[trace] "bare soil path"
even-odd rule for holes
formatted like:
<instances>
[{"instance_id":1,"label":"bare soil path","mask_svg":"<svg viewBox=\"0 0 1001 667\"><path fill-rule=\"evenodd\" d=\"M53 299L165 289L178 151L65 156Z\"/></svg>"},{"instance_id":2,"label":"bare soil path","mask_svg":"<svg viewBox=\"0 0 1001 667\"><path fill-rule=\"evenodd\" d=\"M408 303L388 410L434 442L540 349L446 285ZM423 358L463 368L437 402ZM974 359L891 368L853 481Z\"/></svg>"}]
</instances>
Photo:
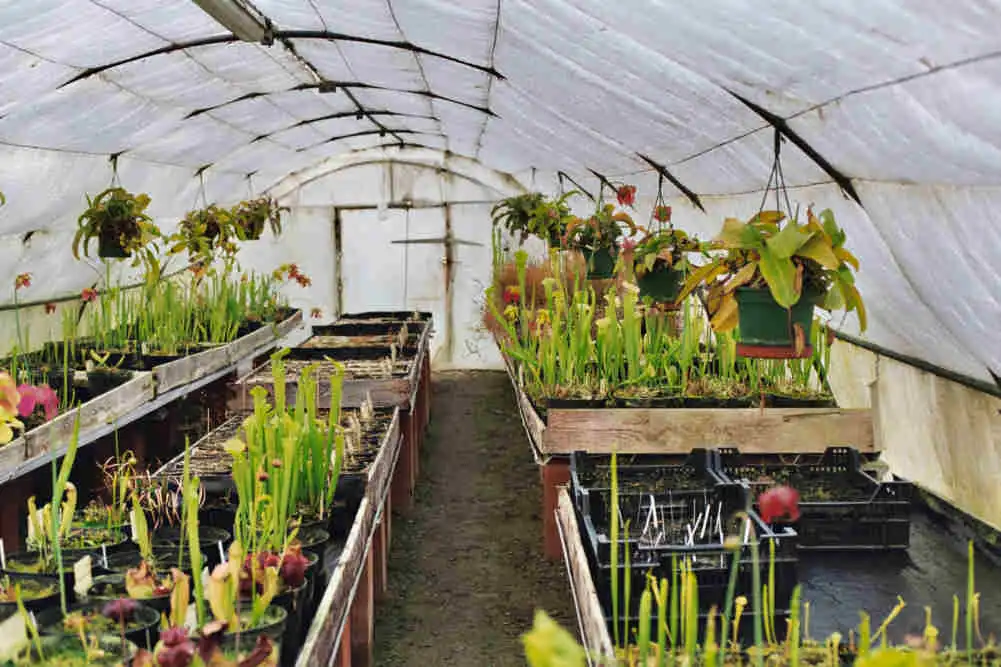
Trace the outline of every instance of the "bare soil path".
<instances>
[{"instance_id":1,"label":"bare soil path","mask_svg":"<svg viewBox=\"0 0 1001 667\"><path fill-rule=\"evenodd\" d=\"M541 555L540 478L524 434L508 379L503 372L463 372L436 373L433 379L432 422L422 455L419 485L414 507L406 517L394 516L389 579L390 598L377 606L375 664L381 667L501 667L526 665L519 636L531 627L535 608L543 609L573 633L576 624L563 564L546 562Z\"/></svg>"}]
</instances>

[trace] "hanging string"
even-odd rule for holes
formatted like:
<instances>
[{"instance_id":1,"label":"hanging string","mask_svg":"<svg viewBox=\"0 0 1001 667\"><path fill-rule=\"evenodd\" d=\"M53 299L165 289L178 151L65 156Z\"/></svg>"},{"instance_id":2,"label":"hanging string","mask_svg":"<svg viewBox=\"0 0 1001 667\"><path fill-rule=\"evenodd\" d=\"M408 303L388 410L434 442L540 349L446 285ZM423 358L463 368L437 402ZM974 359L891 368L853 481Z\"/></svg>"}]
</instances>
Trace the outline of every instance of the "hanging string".
<instances>
[{"instance_id":1,"label":"hanging string","mask_svg":"<svg viewBox=\"0 0 1001 667\"><path fill-rule=\"evenodd\" d=\"M247 173L248 193L248 198L252 200L254 198L253 177L253 173Z\"/></svg>"},{"instance_id":2,"label":"hanging string","mask_svg":"<svg viewBox=\"0 0 1001 667\"><path fill-rule=\"evenodd\" d=\"M774 154L772 166L766 186L763 192L758 211L759 214L764 211L768 196L774 184L775 192L775 210L783 212L782 202L784 198L785 206L784 211L788 217L795 218L783 172L781 162L781 150L782 135L776 128L774 138Z\"/></svg>"},{"instance_id":3,"label":"hanging string","mask_svg":"<svg viewBox=\"0 0 1001 667\"><path fill-rule=\"evenodd\" d=\"M115 154L111 155L110 160L112 170L111 187L120 187L120 183L118 171L118 162L119 154Z\"/></svg>"}]
</instances>

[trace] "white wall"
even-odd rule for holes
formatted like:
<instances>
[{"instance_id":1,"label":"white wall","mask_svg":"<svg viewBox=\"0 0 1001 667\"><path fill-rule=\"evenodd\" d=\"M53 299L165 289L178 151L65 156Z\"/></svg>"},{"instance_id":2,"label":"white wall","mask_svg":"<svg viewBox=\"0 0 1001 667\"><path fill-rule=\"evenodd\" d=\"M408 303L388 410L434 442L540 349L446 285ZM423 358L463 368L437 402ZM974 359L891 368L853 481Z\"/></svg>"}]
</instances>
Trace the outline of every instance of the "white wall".
<instances>
[{"instance_id":1,"label":"white wall","mask_svg":"<svg viewBox=\"0 0 1001 667\"><path fill-rule=\"evenodd\" d=\"M831 384L841 407L873 407L877 443L893 472L916 483L997 529L1001 529L1001 399L839 340L832 348Z\"/></svg>"},{"instance_id":2,"label":"white wall","mask_svg":"<svg viewBox=\"0 0 1001 667\"><path fill-rule=\"evenodd\" d=\"M293 222L278 243L264 244L254 257L255 265L264 268L285 261L297 261L314 281L314 286L298 294L299 303L320 306L325 315L360 310L430 310L434 315L436 333L431 347L435 368L503 368L493 341L482 328L482 295L490 280L492 259L490 209L494 201L522 190L515 180L464 159L418 152L393 159L378 155L366 160L343 159L295 176L271 190L291 209ZM342 257L340 303L338 297L333 223L335 210L340 219ZM450 231L453 242L451 280L447 279L445 237Z\"/></svg>"}]
</instances>

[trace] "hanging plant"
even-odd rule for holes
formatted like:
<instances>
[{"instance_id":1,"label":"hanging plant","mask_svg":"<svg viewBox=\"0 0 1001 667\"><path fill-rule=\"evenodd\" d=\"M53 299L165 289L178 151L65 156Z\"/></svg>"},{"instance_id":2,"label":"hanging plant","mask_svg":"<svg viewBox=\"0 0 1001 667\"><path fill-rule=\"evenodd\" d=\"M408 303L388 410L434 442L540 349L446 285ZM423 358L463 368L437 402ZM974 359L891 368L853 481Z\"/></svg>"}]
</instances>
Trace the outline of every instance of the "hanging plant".
<instances>
[{"instance_id":1,"label":"hanging plant","mask_svg":"<svg viewBox=\"0 0 1001 667\"><path fill-rule=\"evenodd\" d=\"M613 276L620 248L619 241L625 234L622 224L628 228L630 238L637 233L637 228L630 215L621 211L616 213L614 204L603 204L600 200L594 214L586 220L579 218L573 218L567 228L564 238L564 243L567 247L581 251L587 263L587 279L607 279Z\"/></svg>"},{"instance_id":2,"label":"hanging plant","mask_svg":"<svg viewBox=\"0 0 1001 667\"><path fill-rule=\"evenodd\" d=\"M634 273L641 297L649 297L654 302L673 306L677 304L680 291L685 278L691 267L687 258L687 253L702 250L702 244L682 230L675 228L671 222L672 208L664 204L662 196L659 192L651 217L650 231L646 231L633 248L632 260Z\"/></svg>"},{"instance_id":3,"label":"hanging plant","mask_svg":"<svg viewBox=\"0 0 1001 667\"><path fill-rule=\"evenodd\" d=\"M187 251L190 261L210 264L217 250L230 254L235 253L235 247L230 238L233 234L233 212L219 207L213 204L201 209L189 211L181 221L177 232L169 238L170 247L169 252L175 254Z\"/></svg>"},{"instance_id":4,"label":"hanging plant","mask_svg":"<svg viewBox=\"0 0 1001 667\"><path fill-rule=\"evenodd\" d=\"M89 246L92 239L98 238L98 255L103 258L124 258L145 247L161 235L159 230L145 212L150 203L150 197L145 194L135 195L120 187L110 187L94 198L87 196L88 207L78 219L78 228L72 244L73 255L78 259L81 243L84 256L89 256Z\"/></svg>"},{"instance_id":5,"label":"hanging plant","mask_svg":"<svg viewBox=\"0 0 1001 667\"><path fill-rule=\"evenodd\" d=\"M233 229L237 237L241 240L255 240L259 239L266 225L270 228L273 235L278 236L281 232L281 214L290 208L279 206L275 199L268 197L260 197L255 199L241 202L230 211Z\"/></svg>"},{"instance_id":6,"label":"hanging plant","mask_svg":"<svg viewBox=\"0 0 1001 667\"><path fill-rule=\"evenodd\" d=\"M744 356L771 357L807 357L813 352L807 344L815 306L831 311L840 309L857 312L861 331L866 329L866 311L852 270L858 271L859 261L844 246L846 234L836 223L833 212L826 208L818 217L808 208L805 224L794 217L789 220L781 211L762 211L745 223L730 217L713 243L726 252L692 272L682 290L682 298L702 283L708 287L706 304L715 331L729 331L740 325L741 344L737 351Z\"/></svg>"}]
</instances>

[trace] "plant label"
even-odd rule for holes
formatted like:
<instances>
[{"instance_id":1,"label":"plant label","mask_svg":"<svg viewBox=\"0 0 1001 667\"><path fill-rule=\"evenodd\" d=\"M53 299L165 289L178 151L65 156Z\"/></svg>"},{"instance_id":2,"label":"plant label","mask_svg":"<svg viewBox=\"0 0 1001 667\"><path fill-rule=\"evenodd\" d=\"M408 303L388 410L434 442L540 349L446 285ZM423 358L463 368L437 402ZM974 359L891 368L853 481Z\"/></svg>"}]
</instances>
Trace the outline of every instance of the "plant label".
<instances>
[{"instance_id":1,"label":"plant label","mask_svg":"<svg viewBox=\"0 0 1001 667\"><path fill-rule=\"evenodd\" d=\"M83 557L76 562L73 567L75 582L74 589L78 596L84 597L92 585L92 560L90 555Z\"/></svg>"},{"instance_id":2,"label":"plant label","mask_svg":"<svg viewBox=\"0 0 1001 667\"><path fill-rule=\"evenodd\" d=\"M130 510L129 516L131 531L131 540L134 542L138 542L138 533L136 525L136 519L135 508Z\"/></svg>"},{"instance_id":3,"label":"plant label","mask_svg":"<svg viewBox=\"0 0 1001 667\"><path fill-rule=\"evenodd\" d=\"M28 642L28 636L27 627L24 616L20 613L16 612L0 624L0 659L5 660L12 660L17 652L21 651Z\"/></svg>"}]
</instances>

